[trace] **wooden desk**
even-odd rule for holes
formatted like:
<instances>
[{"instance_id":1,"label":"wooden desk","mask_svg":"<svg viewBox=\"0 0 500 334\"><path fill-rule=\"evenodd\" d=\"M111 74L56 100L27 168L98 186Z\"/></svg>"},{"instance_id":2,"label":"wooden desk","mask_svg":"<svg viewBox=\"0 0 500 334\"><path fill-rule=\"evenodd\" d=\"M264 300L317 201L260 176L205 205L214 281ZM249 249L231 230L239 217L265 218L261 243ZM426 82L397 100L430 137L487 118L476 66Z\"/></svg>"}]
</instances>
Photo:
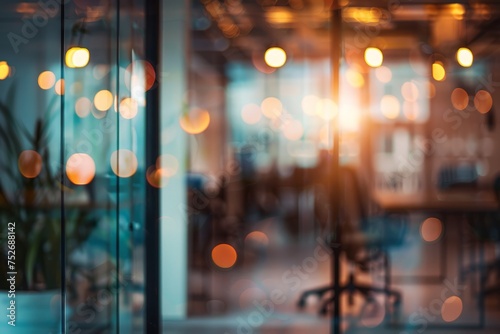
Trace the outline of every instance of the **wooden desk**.
<instances>
[{"instance_id":1,"label":"wooden desk","mask_svg":"<svg viewBox=\"0 0 500 334\"><path fill-rule=\"evenodd\" d=\"M416 195L395 194L388 192L378 192L372 195L375 201L385 212L394 213L433 212L448 214L479 213L484 213L498 211L500 207L493 190L468 190L458 190L438 191L432 191L427 193Z\"/></svg>"}]
</instances>

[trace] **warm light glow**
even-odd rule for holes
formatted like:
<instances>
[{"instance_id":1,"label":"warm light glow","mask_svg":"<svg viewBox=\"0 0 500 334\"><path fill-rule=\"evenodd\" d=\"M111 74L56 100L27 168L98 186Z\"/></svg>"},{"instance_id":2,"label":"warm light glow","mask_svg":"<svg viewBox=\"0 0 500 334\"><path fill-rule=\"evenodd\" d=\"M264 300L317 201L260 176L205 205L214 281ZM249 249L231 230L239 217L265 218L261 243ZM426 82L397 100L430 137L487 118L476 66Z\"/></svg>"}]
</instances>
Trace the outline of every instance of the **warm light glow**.
<instances>
[{"instance_id":1,"label":"warm light glow","mask_svg":"<svg viewBox=\"0 0 500 334\"><path fill-rule=\"evenodd\" d=\"M147 169L146 174L146 178L149 184L154 187L157 188L161 188L165 186L168 182L168 177L163 169L158 169L157 166L153 165Z\"/></svg>"},{"instance_id":2,"label":"warm light glow","mask_svg":"<svg viewBox=\"0 0 500 334\"><path fill-rule=\"evenodd\" d=\"M56 81L56 78L54 73L50 71L43 71L38 77L38 84L41 89L47 90L53 87Z\"/></svg>"},{"instance_id":3,"label":"warm light glow","mask_svg":"<svg viewBox=\"0 0 500 334\"><path fill-rule=\"evenodd\" d=\"M97 92L95 96L94 97L94 104L97 110L102 111L106 111L110 109L113 104L114 99L112 93L108 90L102 90L98 92Z\"/></svg>"},{"instance_id":4,"label":"warm light glow","mask_svg":"<svg viewBox=\"0 0 500 334\"><path fill-rule=\"evenodd\" d=\"M457 20L462 20L465 13L465 9L463 5L461 4L456 3L454 4L450 4L448 5L451 15Z\"/></svg>"},{"instance_id":5,"label":"warm light glow","mask_svg":"<svg viewBox=\"0 0 500 334\"><path fill-rule=\"evenodd\" d=\"M340 115L339 122L340 129L347 132L353 132L358 131L360 123L360 112L358 108L353 107L349 107L344 110Z\"/></svg>"},{"instance_id":6,"label":"warm light glow","mask_svg":"<svg viewBox=\"0 0 500 334\"><path fill-rule=\"evenodd\" d=\"M261 52L253 52L252 55L252 62L255 68L259 71L265 74L270 74L276 71L278 69L269 66L265 63L264 59L262 56Z\"/></svg>"},{"instance_id":7,"label":"warm light glow","mask_svg":"<svg viewBox=\"0 0 500 334\"><path fill-rule=\"evenodd\" d=\"M303 126L302 125L300 121L291 119L293 120L290 120L286 121L282 128L283 134L286 139L293 141L297 140L301 138L304 132Z\"/></svg>"},{"instance_id":8,"label":"warm light glow","mask_svg":"<svg viewBox=\"0 0 500 334\"><path fill-rule=\"evenodd\" d=\"M287 58L286 52L281 48L277 47L271 47L265 52L264 59L267 65L274 68L278 68L283 66L286 62Z\"/></svg>"},{"instance_id":9,"label":"warm light glow","mask_svg":"<svg viewBox=\"0 0 500 334\"><path fill-rule=\"evenodd\" d=\"M90 53L88 49L87 48L79 47L72 47L66 52L65 59L66 65L71 68L82 68L86 66L89 62L90 58Z\"/></svg>"},{"instance_id":10,"label":"warm light glow","mask_svg":"<svg viewBox=\"0 0 500 334\"><path fill-rule=\"evenodd\" d=\"M473 62L473 54L471 50L467 48L463 47L459 48L456 54L456 57L459 64L464 67L468 67L472 66Z\"/></svg>"},{"instance_id":11,"label":"warm light glow","mask_svg":"<svg viewBox=\"0 0 500 334\"><path fill-rule=\"evenodd\" d=\"M382 65L383 61L383 54L381 50L377 48L373 47L369 47L365 50L364 54L364 58L366 63L371 67L379 67Z\"/></svg>"},{"instance_id":12,"label":"warm light glow","mask_svg":"<svg viewBox=\"0 0 500 334\"><path fill-rule=\"evenodd\" d=\"M352 69L348 69L346 72L346 79L349 84L353 87L355 88L359 88L363 87L365 82L364 81L363 75L357 71Z\"/></svg>"},{"instance_id":13,"label":"warm light glow","mask_svg":"<svg viewBox=\"0 0 500 334\"><path fill-rule=\"evenodd\" d=\"M381 82L383 83L387 83L391 81L392 77L392 72L389 67L383 66L379 66L381 67L376 68L375 73L376 78Z\"/></svg>"},{"instance_id":14,"label":"warm light glow","mask_svg":"<svg viewBox=\"0 0 500 334\"><path fill-rule=\"evenodd\" d=\"M419 96L419 91L417 85L413 82L405 82L402 86L401 88L401 92L404 99L409 102L416 102Z\"/></svg>"},{"instance_id":15,"label":"warm light glow","mask_svg":"<svg viewBox=\"0 0 500 334\"><path fill-rule=\"evenodd\" d=\"M78 48L72 55L72 63L74 67L78 68L82 68L86 66L89 62L90 58L90 53L88 49L86 48Z\"/></svg>"},{"instance_id":16,"label":"warm light glow","mask_svg":"<svg viewBox=\"0 0 500 334\"><path fill-rule=\"evenodd\" d=\"M142 91L144 92L152 88L155 82L156 78L156 73L154 68L148 61L142 60L134 60L126 69L124 80L127 87L131 92L138 91L136 92ZM135 94L133 97L136 98Z\"/></svg>"},{"instance_id":17,"label":"warm light glow","mask_svg":"<svg viewBox=\"0 0 500 334\"><path fill-rule=\"evenodd\" d=\"M6 79L9 75L10 71L10 67L6 61L0 61L0 80L2 80Z\"/></svg>"},{"instance_id":18,"label":"warm light glow","mask_svg":"<svg viewBox=\"0 0 500 334\"><path fill-rule=\"evenodd\" d=\"M493 105L493 101L492 97L490 93L484 90L479 90L476 94L474 98L474 105L479 112L483 114L488 113L491 109Z\"/></svg>"},{"instance_id":19,"label":"warm light glow","mask_svg":"<svg viewBox=\"0 0 500 334\"><path fill-rule=\"evenodd\" d=\"M432 75L435 81L441 81L445 80L446 76L446 72L444 67L442 63L438 61L437 61L432 64Z\"/></svg>"},{"instance_id":20,"label":"warm light glow","mask_svg":"<svg viewBox=\"0 0 500 334\"><path fill-rule=\"evenodd\" d=\"M245 238L245 243L247 243L253 246L261 247L264 246L268 246L269 242L269 240L266 234L260 231L253 231L248 234Z\"/></svg>"},{"instance_id":21,"label":"warm light glow","mask_svg":"<svg viewBox=\"0 0 500 334\"><path fill-rule=\"evenodd\" d=\"M306 95L308 96L304 96L301 103L302 109L304 113L311 116L316 114L316 103L317 103L319 99L317 96L313 95Z\"/></svg>"},{"instance_id":22,"label":"warm light glow","mask_svg":"<svg viewBox=\"0 0 500 334\"><path fill-rule=\"evenodd\" d=\"M205 131L208 127L210 123L210 115L208 111L203 109L195 108L182 116L179 121L181 128L186 132L190 134L199 134Z\"/></svg>"},{"instance_id":23,"label":"warm light glow","mask_svg":"<svg viewBox=\"0 0 500 334\"><path fill-rule=\"evenodd\" d=\"M138 104L136 100L128 97L123 99L120 103L120 107L119 111L121 116L126 119L131 119L135 117L137 115L138 111Z\"/></svg>"},{"instance_id":24,"label":"warm light glow","mask_svg":"<svg viewBox=\"0 0 500 334\"><path fill-rule=\"evenodd\" d=\"M422 223L420 229L420 233L422 237L423 240L427 242L433 242L437 240L441 237L443 229L443 225L441 221L437 218L431 217L432 218L428 218L423 222Z\"/></svg>"},{"instance_id":25,"label":"warm light glow","mask_svg":"<svg viewBox=\"0 0 500 334\"><path fill-rule=\"evenodd\" d=\"M382 97L380 104L381 111L384 116L389 119L395 119L399 116L400 112L400 103L398 99L394 96L392 95L386 95Z\"/></svg>"},{"instance_id":26,"label":"warm light glow","mask_svg":"<svg viewBox=\"0 0 500 334\"><path fill-rule=\"evenodd\" d=\"M162 175L168 177L170 177L176 174L179 168L179 163L177 159L173 156L168 154L163 154L157 158L156 164L156 168L161 171Z\"/></svg>"},{"instance_id":27,"label":"warm light glow","mask_svg":"<svg viewBox=\"0 0 500 334\"><path fill-rule=\"evenodd\" d=\"M336 106L335 102L328 98L324 98L326 99L319 99L316 104L316 115L327 121L331 120L337 115L338 111L337 104Z\"/></svg>"},{"instance_id":28,"label":"warm light glow","mask_svg":"<svg viewBox=\"0 0 500 334\"><path fill-rule=\"evenodd\" d=\"M76 66L73 63L73 56L75 52L80 48L77 47L72 47L68 49L65 56L65 62L68 67L73 68Z\"/></svg>"},{"instance_id":29,"label":"warm light glow","mask_svg":"<svg viewBox=\"0 0 500 334\"><path fill-rule=\"evenodd\" d=\"M258 105L254 104L246 104L242 109L241 114L242 118L245 123L250 125L258 123L261 119L262 115L261 111Z\"/></svg>"},{"instance_id":30,"label":"warm light glow","mask_svg":"<svg viewBox=\"0 0 500 334\"><path fill-rule=\"evenodd\" d=\"M358 22L366 24L372 24L379 23L383 15L383 11L377 8L361 7L348 7L343 10L342 15L343 19L348 22Z\"/></svg>"},{"instance_id":31,"label":"warm light glow","mask_svg":"<svg viewBox=\"0 0 500 334\"><path fill-rule=\"evenodd\" d=\"M21 152L18 159L18 167L20 172L24 177L29 178L33 178L37 177L40 173L42 168L42 159L41 155L37 152L33 150L26 150Z\"/></svg>"},{"instance_id":32,"label":"warm light glow","mask_svg":"<svg viewBox=\"0 0 500 334\"><path fill-rule=\"evenodd\" d=\"M274 97L269 97L265 99L264 99L261 104L261 109L264 116L270 119L276 119L282 114L283 108L281 101L278 98Z\"/></svg>"},{"instance_id":33,"label":"warm light glow","mask_svg":"<svg viewBox=\"0 0 500 334\"><path fill-rule=\"evenodd\" d=\"M111 155L110 162L111 168L116 175L122 178L126 178L130 177L136 173L138 166L138 161L136 155L132 151L125 149L119 149L121 150L114 151Z\"/></svg>"},{"instance_id":34,"label":"warm light glow","mask_svg":"<svg viewBox=\"0 0 500 334\"><path fill-rule=\"evenodd\" d=\"M77 115L81 118L83 118L89 115L92 109L92 103L89 99L85 97L81 97L76 101L75 106L75 111Z\"/></svg>"},{"instance_id":35,"label":"warm light glow","mask_svg":"<svg viewBox=\"0 0 500 334\"><path fill-rule=\"evenodd\" d=\"M85 185L91 182L94 178L96 169L94 160L88 154L82 153L75 153L67 160L66 165L66 174L68 178L73 184L80 185Z\"/></svg>"},{"instance_id":36,"label":"warm light glow","mask_svg":"<svg viewBox=\"0 0 500 334\"><path fill-rule=\"evenodd\" d=\"M451 97L451 101L454 108L458 110L463 110L468 106L469 102L469 96L467 92L464 89L460 88L455 88L452 92Z\"/></svg>"},{"instance_id":37,"label":"warm light glow","mask_svg":"<svg viewBox=\"0 0 500 334\"><path fill-rule=\"evenodd\" d=\"M417 104L418 103L405 101L403 104L403 112L406 118L411 121L414 121L418 119L420 112L419 105Z\"/></svg>"},{"instance_id":38,"label":"warm light glow","mask_svg":"<svg viewBox=\"0 0 500 334\"><path fill-rule=\"evenodd\" d=\"M443 320L447 322L452 322L459 318L463 310L463 303L461 299L457 296L451 296L444 301L441 308L441 315Z\"/></svg>"},{"instance_id":39,"label":"warm light glow","mask_svg":"<svg viewBox=\"0 0 500 334\"><path fill-rule=\"evenodd\" d=\"M235 249L231 245L227 244L219 244L213 248L212 253L212 259L215 264L219 267L225 269L230 268L236 263L237 259L237 253Z\"/></svg>"},{"instance_id":40,"label":"warm light glow","mask_svg":"<svg viewBox=\"0 0 500 334\"><path fill-rule=\"evenodd\" d=\"M63 95L65 91L65 83L64 79L59 79L55 84L54 88L57 95Z\"/></svg>"}]
</instances>

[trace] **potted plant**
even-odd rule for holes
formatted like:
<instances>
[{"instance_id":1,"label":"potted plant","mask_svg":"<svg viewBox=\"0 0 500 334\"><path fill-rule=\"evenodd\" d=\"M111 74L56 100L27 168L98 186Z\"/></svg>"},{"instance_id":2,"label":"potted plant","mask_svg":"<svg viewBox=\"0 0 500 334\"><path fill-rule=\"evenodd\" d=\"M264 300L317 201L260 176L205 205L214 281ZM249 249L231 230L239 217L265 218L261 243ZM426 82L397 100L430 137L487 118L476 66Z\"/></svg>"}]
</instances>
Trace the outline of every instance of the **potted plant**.
<instances>
[{"instance_id":1,"label":"potted plant","mask_svg":"<svg viewBox=\"0 0 500 334\"><path fill-rule=\"evenodd\" d=\"M54 297L62 287L61 271L68 269L61 262L62 240L65 244L65 254L70 254L88 238L97 221L88 210L77 206L71 208L63 207L62 198L69 199L78 192L64 185L63 170L61 166L53 169L53 159L58 159L58 154L54 155L50 146L50 130L52 121L57 114L57 96L51 102L45 115L36 119L33 131L29 131L27 127L18 121L14 115L13 103L15 98L15 88L13 84L6 95L6 101L0 101L0 146L3 152L0 158L0 239L2 259L0 263L0 277L15 271L16 302L21 303L21 296L42 296L54 305L59 304ZM0 281L0 290L11 290L9 282L3 277ZM39 315L32 318L26 316L27 311L23 309L23 321L33 321L43 318ZM40 303L31 301L26 305L34 303L38 313L42 308ZM46 293L32 293L35 291L46 291ZM16 236L9 238L9 231ZM64 223L64 235L61 233Z\"/></svg>"}]
</instances>

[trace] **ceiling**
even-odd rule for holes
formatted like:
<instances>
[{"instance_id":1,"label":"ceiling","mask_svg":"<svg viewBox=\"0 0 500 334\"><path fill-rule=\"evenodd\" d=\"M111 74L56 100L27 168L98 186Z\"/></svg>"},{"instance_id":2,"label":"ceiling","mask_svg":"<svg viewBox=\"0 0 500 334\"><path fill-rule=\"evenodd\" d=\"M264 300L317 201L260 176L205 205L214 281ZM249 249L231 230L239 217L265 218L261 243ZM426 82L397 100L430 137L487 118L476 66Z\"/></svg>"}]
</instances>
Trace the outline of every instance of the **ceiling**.
<instances>
[{"instance_id":1,"label":"ceiling","mask_svg":"<svg viewBox=\"0 0 500 334\"><path fill-rule=\"evenodd\" d=\"M375 45L384 49L384 54L395 57L408 55L409 50L419 47L421 52L433 53L437 52L445 57L451 56L458 46L469 45L476 55L488 57L496 55L500 41L500 2L492 0L485 1L409 0L339 0L342 7L344 41L347 48L363 48L370 45ZM315 58L328 57L330 53L330 9L332 0L193 0L193 50L214 64L232 60L251 60L256 53L262 54L269 46L279 45L295 58Z\"/></svg>"}]
</instances>

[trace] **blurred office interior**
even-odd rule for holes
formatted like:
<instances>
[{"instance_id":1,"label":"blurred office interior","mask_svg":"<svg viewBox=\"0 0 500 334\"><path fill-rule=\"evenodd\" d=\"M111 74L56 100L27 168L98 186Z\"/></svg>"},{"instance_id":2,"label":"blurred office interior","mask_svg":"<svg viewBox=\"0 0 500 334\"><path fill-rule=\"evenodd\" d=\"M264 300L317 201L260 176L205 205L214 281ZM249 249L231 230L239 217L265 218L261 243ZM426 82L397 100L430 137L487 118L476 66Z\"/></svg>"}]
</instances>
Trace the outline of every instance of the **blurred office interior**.
<instances>
[{"instance_id":1,"label":"blurred office interior","mask_svg":"<svg viewBox=\"0 0 500 334\"><path fill-rule=\"evenodd\" d=\"M1 244L0 285L1 333L204 333L444 333L498 333L500 326L500 176L498 108L500 81L500 3L493 0L47 0L2 0L0 9L0 231Z\"/></svg>"}]
</instances>

